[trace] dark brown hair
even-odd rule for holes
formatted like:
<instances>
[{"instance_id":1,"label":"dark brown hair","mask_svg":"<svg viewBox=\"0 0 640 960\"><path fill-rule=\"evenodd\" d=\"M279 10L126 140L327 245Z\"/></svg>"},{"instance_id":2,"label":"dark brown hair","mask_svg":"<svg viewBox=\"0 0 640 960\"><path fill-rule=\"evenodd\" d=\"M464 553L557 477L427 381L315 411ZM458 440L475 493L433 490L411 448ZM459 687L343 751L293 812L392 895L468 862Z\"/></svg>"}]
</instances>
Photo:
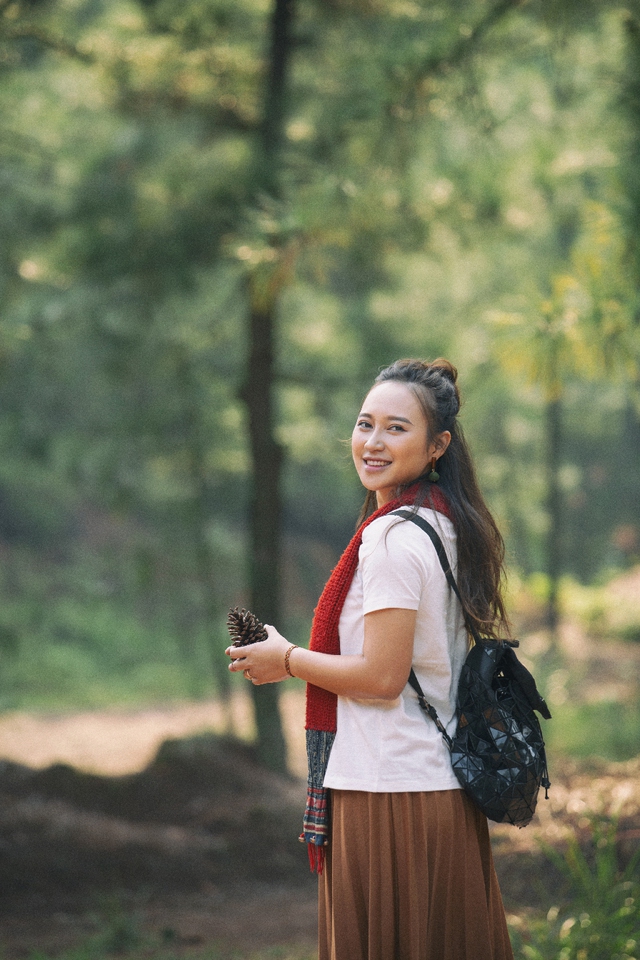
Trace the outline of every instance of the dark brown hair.
<instances>
[{"instance_id":1,"label":"dark brown hair","mask_svg":"<svg viewBox=\"0 0 640 960\"><path fill-rule=\"evenodd\" d=\"M496 639L511 635L503 598L504 566L504 541L480 491L472 458L457 417L460 407L456 368L447 360L441 358L433 361L399 360L382 370L373 385L389 381L404 383L413 391L425 415L428 441L444 431L451 433L450 445L438 461L439 485L448 500L457 536L457 583L469 616L477 630L484 636ZM432 504L431 485L426 474L411 481L421 480L415 501L416 506ZM358 522L366 518L376 507L376 493L369 490Z\"/></svg>"}]
</instances>

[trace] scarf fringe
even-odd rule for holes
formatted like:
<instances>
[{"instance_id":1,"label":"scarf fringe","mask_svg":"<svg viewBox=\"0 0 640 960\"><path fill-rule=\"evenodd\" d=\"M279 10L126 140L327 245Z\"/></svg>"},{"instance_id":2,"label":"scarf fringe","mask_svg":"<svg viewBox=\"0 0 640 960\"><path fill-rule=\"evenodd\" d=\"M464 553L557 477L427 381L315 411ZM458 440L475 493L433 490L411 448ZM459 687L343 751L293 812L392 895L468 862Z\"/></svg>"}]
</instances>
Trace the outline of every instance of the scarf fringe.
<instances>
[{"instance_id":1,"label":"scarf fringe","mask_svg":"<svg viewBox=\"0 0 640 960\"><path fill-rule=\"evenodd\" d=\"M310 842L307 846L311 873L317 873L319 877L323 872L326 857L325 846L318 846Z\"/></svg>"}]
</instances>

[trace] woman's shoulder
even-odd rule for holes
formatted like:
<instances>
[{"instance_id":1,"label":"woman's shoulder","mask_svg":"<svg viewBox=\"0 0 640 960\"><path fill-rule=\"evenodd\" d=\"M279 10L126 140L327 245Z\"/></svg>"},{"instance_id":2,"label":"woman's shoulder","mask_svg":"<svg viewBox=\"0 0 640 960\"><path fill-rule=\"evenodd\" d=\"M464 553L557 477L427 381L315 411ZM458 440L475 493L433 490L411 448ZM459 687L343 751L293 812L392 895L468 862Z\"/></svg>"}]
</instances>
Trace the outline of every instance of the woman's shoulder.
<instances>
[{"instance_id":1,"label":"woman's shoulder","mask_svg":"<svg viewBox=\"0 0 640 960\"><path fill-rule=\"evenodd\" d=\"M455 529L452 521L444 514L426 507L422 507L417 511L419 516L426 520L431 524L442 539L452 541L456 539Z\"/></svg>"},{"instance_id":2,"label":"woman's shoulder","mask_svg":"<svg viewBox=\"0 0 640 960\"><path fill-rule=\"evenodd\" d=\"M419 531L425 537L419 526L404 517L398 515L395 510L372 521L363 532L363 541L365 537L371 538L378 535L382 532L392 529L400 534L405 533L412 535ZM416 511L418 515L432 525L440 535L448 538L455 537L455 530L452 522L447 516L440 512L427 507L421 507ZM414 512L414 508L400 508L404 511Z\"/></svg>"},{"instance_id":3,"label":"woman's shoulder","mask_svg":"<svg viewBox=\"0 0 640 960\"><path fill-rule=\"evenodd\" d=\"M364 529L362 540L362 551L366 555L384 544L388 550L403 549L415 549L428 556L435 552L428 536L420 526L391 512L375 520ZM446 545L455 541L455 532L452 522L444 515L429 508L422 507L416 512L433 527Z\"/></svg>"}]
</instances>

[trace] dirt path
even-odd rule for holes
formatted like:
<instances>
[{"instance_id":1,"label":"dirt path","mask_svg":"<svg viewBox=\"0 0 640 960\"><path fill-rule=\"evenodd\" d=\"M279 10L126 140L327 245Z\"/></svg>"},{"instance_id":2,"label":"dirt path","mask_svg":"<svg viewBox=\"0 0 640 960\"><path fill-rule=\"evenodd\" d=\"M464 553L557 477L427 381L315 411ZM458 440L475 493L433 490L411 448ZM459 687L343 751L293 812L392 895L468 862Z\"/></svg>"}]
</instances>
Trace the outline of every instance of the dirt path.
<instances>
[{"instance_id":1,"label":"dirt path","mask_svg":"<svg viewBox=\"0 0 640 960\"><path fill-rule=\"evenodd\" d=\"M177 959L206 948L219 956L249 956L252 951L291 944L312 957L316 933L316 890L296 838L304 794L303 781L282 781L256 767L247 748L220 747L211 754L193 755L181 743L154 764L159 746L170 738L179 741L206 730L224 732L221 706L212 701L133 711L109 710L64 714L14 712L0 718L0 954L4 960L23 960L36 951L52 956L99 935L126 953L127 945L151 944L156 956L163 943ZM570 835L587 840L591 814L620 817L620 850L629 857L640 841L640 757L625 764L564 765L552 771L551 800L541 800L536 820L525 832L496 826L493 831L494 851L508 913L536 906L547 909L561 888L540 851L539 840L561 846ZM302 687L285 690L282 701L291 768L303 779L305 772ZM251 700L240 691L232 701L233 732L250 739L252 732ZM68 767L47 769L59 762Z\"/></svg>"},{"instance_id":2,"label":"dirt path","mask_svg":"<svg viewBox=\"0 0 640 960\"><path fill-rule=\"evenodd\" d=\"M223 712L216 700L134 711L106 710L64 714L13 712L0 718L0 767L6 761L0 777L0 952L4 960L19 960L38 950L51 955L102 934L169 944L175 956L185 956L205 945L248 952L289 943L313 955L316 933L316 886L307 872L305 853L295 841L304 794L303 783L278 785L241 757L232 760L231 787L224 788L230 772L215 764L199 776L193 766L176 758L163 780L164 763L154 772L153 760L161 744L209 731L225 731ZM304 690L286 690L282 699L291 769L305 776L304 746ZM274 881L269 880L269 849L256 847L255 855L266 867L266 875L252 879L252 870L234 872L234 864L246 860L252 845L243 822L262 808L268 834L274 838ZM253 732L251 700L240 691L231 703L232 730L249 739ZM294 822L286 816L281 827L274 814L278 802L295 806ZM117 893L110 893L112 873L119 878ZM290 882L286 882L288 856L294 865ZM60 763L83 773L49 768ZM148 818L144 813L145 795L149 796ZM87 898L83 885L96 891Z\"/></svg>"},{"instance_id":3,"label":"dirt path","mask_svg":"<svg viewBox=\"0 0 640 960\"><path fill-rule=\"evenodd\" d=\"M0 757L38 769L60 762L83 770L110 776L116 776L141 771L150 763L161 743L166 739L187 737L208 730L218 733L228 732L220 703L214 700L173 704L136 710L113 709L67 713L54 713L15 711L0 715ZM640 644L608 643L604 645L587 640L582 632L568 624L563 624L561 642L567 661L576 665L582 675L582 694L587 700L610 699L624 701L636 698L640 676ZM290 769L297 777L306 778L306 764L304 734L304 689L302 685L292 685L282 691L281 702ZM231 733L250 740L254 734L251 698L241 687L233 696L231 703ZM533 634L527 637L520 650L523 659L545 655L546 641L544 635Z\"/></svg>"},{"instance_id":4,"label":"dirt path","mask_svg":"<svg viewBox=\"0 0 640 960\"><path fill-rule=\"evenodd\" d=\"M225 732L224 716L219 702L211 700L200 702L191 702L131 711L115 709L69 713L41 713L21 711L8 712L0 717L0 757L40 770L54 763L64 763L84 771L113 776L138 772L149 765L163 740L183 738L209 730L219 733ZM306 777L306 762L304 748L304 692L302 688L283 691L281 702L291 771L297 776ZM235 694L231 702L231 728L236 735L250 740L254 732L251 702L249 696L240 691Z\"/></svg>"}]
</instances>

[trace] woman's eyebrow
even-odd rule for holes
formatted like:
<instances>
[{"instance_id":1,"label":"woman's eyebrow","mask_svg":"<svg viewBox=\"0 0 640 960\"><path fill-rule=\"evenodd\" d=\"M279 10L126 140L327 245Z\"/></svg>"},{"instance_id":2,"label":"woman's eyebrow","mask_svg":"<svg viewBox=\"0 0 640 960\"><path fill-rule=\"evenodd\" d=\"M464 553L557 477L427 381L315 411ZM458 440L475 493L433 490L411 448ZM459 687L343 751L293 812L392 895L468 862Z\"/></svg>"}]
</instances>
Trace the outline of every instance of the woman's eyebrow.
<instances>
[{"instance_id":1,"label":"woman's eyebrow","mask_svg":"<svg viewBox=\"0 0 640 960\"><path fill-rule=\"evenodd\" d=\"M385 418L389 421L398 421L412 425L412 421L402 416L390 415ZM373 415L368 413L362 410L358 417L366 417L372 420Z\"/></svg>"}]
</instances>

